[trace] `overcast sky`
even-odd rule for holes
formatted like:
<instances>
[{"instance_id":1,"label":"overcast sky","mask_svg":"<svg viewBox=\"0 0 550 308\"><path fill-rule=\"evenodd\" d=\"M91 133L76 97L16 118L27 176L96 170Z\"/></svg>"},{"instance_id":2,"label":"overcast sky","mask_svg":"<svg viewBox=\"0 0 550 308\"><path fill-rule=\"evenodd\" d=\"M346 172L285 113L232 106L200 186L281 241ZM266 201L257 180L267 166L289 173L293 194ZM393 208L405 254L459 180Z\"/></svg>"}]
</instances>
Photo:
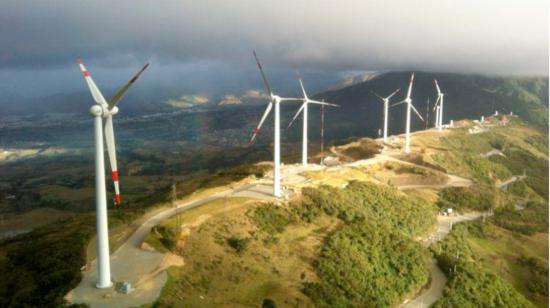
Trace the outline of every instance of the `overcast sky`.
<instances>
[{"instance_id":1,"label":"overcast sky","mask_svg":"<svg viewBox=\"0 0 550 308\"><path fill-rule=\"evenodd\" d=\"M182 1L121 0L115 1L38 0L34 1L3 0L0 6L0 90L18 92L22 83L39 88L35 76L44 78L44 85L62 88L55 76L65 84L71 84L76 58L81 57L90 65L108 72L132 70L147 60L160 68L181 67L192 72L192 68L250 66L252 49L256 49L267 67L296 68L341 72L347 70L423 70L508 75L548 75L548 0L387 0L383 1L363 0L303 0L260 1L256 0Z\"/></svg>"}]
</instances>

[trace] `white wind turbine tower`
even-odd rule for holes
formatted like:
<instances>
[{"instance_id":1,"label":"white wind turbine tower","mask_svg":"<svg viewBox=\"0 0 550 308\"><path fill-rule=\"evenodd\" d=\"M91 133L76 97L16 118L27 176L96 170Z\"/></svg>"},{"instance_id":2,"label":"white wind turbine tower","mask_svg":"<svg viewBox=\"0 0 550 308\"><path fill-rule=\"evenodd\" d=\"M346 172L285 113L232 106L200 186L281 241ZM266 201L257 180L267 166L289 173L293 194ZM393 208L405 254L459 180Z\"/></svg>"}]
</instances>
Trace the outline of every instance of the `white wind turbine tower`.
<instances>
[{"instance_id":1,"label":"white wind turbine tower","mask_svg":"<svg viewBox=\"0 0 550 308\"><path fill-rule=\"evenodd\" d=\"M402 101L393 105L394 106L404 103L408 104L407 105L406 122L405 145L405 153L410 153L410 130L411 112L411 108L421 120L424 121L424 120L420 114L412 104L411 94L412 92L412 88L414 81L414 71L411 75L409 86L405 100Z\"/></svg>"},{"instance_id":2,"label":"white wind turbine tower","mask_svg":"<svg viewBox=\"0 0 550 308\"><path fill-rule=\"evenodd\" d=\"M371 92L379 98L381 99L384 105L384 114L383 133L383 142L387 142L388 121L389 107L389 101L394 95L400 91L400 89L397 89L387 97L383 97L376 93L372 91Z\"/></svg>"},{"instance_id":3,"label":"white wind turbine tower","mask_svg":"<svg viewBox=\"0 0 550 308\"><path fill-rule=\"evenodd\" d=\"M280 171L280 103L284 101L298 101L301 99L295 98L285 98L273 94L256 53L253 51L254 58L261 73L266 90L270 97L270 101L258 125L254 130L251 138L249 144L252 143L258 134L263 123L274 106L274 160L273 183L273 195L278 198L281 197L281 187L280 182L281 178Z\"/></svg>"},{"instance_id":4,"label":"white wind turbine tower","mask_svg":"<svg viewBox=\"0 0 550 308\"><path fill-rule=\"evenodd\" d=\"M302 152L302 165L307 167L308 161L308 104L316 104L321 105L338 107L339 106L334 104L313 100L308 97L306 92L301 78L298 78L301 89L303 93L303 103L289 124L287 130L291 126L301 112L303 111L303 129Z\"/></svg>"},{"instance_id":5,"label":"white wind turbine tower","mask_svg":"<svg viewBox=\"0 0 550 308\"><path fill-rule=\"evenodd\" d=\"M117 204L121 203L118 179L118 174L116 160L116 152L112 120L112 116L118 113L118 108L116 105L126 93L131 86L148 66L147 64L124 86L115 94L108 104L93 80L79 58L77 62L84 75L86 81L96 104L91 107L90 112L94 117L95 139L95 167L96 179L95 183L96 193L96 216L97 244L98 280L96 284L97 288L108 288L112 286L110 270L108 230L107 212L104 161L103 136L103 117L105 120L105 140L107 147L112 172Z\"/></svg>"},{"instance_id":6,"label":"white wind turbine tower","mask_svg":"<svg viewBox=\"0 0 550 308\"><path fill-rule=\"evenodd\" d=\"M436 79L434 79L434 84L435 84L438 96L435 104L436 112L436 127L440 130L442 129L443 123L442 118L443 120L443 107L444 93L441 92L438 83Z\"/></svg>"},{"instance_id":7,"label":"white wind turbine tower","mask_svg":"<svg viewBox=\"0 0 550 308\"><path fill-rule=\"evenodd\" d=\"M439 95L437 101L436 99L436 104L434 105L435 117L435 123L434 127L438 129L439 129L439 123L440 111L440 107L438 101L439 103Z\"/></svg>"}]
</instances>

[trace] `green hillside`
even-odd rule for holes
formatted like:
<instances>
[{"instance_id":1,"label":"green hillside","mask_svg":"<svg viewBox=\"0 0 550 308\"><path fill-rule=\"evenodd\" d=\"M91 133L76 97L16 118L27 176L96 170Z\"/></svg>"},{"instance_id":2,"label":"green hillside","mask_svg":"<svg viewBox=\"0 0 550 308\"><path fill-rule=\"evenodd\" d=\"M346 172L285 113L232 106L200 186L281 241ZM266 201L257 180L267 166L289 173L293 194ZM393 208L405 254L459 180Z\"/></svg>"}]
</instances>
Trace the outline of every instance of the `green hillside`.
<instances>
[{"instance_id":1,"label":"green hillside","mask_svg":"<svg viewBox=\"0 0 550 308\"><path fill-rule=\"evenodd\" d=\"M175 228L177 219L173 218L159 227L159 232L153 232L148 241L163 251L171 250L184 258L186 266L169 269L170 279L154 307L186 306L194 307L230 304L236 307L256 306L271 307L391 307L415 296L429 281L428 260L431 252L448 279L443 296L434 304L438 307L491 307L502 306L525 307L547 307L548 241L548 219L547 192L539 188L548 182L548 154L543 141L548 136L546 132L514 117L507 125L492 125L484 133L468 134L468 128L474 125L470 120L457 123L466 127L439 133L428 131L415 135L413 142L414 155L392 154L402 161L364 167L344 167L339 171L310 171L303 174L314 180L289 202L276 204L254 201L227 203L228 210L185 232L185 244L176 236L161 233ZM457 224L444 240L428 249L418 242L435 230L436 210L449 207L461 212L480 211L494 212L492 217ZM468 187L431 187L428 183L440 183L441 175L447 173L469 178L474 184ZM507 190L496 188L499 182L518 173L518 166L523 166L529 177L512 185ZM387 183L396 183L408 177L426 183L426 187L402 191ZM506 157L480 155L495 148L500 149ZM185 214L182 218L185 225L194 224ZM504 117L488 119L495 124ZM406 161L416 164L405 168Z\"/></svg>"},{"instance_id":2,"label":"green hillside","mask_svg":"<svg viewBox=\"0 0 550 308\"><path fill-rule=\"evenodd\" d=\"M483 115L487 116L493 114L495 110L507 114L511 112L540 127L548 127L548 77L494 77L478 75L439 73L416 72L412 95L413 103L425 119L429 118L431 128L434 116L432 107L437 96L433 78L437 79L442 90L445 94L444 107L444 123L448 123L452 119L478 119ZM386 96L398 88L402 89L391 101L396 102L402 100L406 94L411 72L393 72L382 74L363 82L346 87L316 94L315 98L324 99L333 103L339 104L342 108L328 111L326 132L328 136L341 136L345 130L349 135L362 136L376 136L378 130L382 127L383 107L382 103L371 91ZM390 134L402 133L404 129L405 109L404 104L390 109ZM412 121L413 130L424 129L426 124L415 117ZM427 102L430 98L430 116L426 117ZM315 113L318 108L312 108ZM317 119L317 114L312 117Z\"/></svg>"}]
</instances>

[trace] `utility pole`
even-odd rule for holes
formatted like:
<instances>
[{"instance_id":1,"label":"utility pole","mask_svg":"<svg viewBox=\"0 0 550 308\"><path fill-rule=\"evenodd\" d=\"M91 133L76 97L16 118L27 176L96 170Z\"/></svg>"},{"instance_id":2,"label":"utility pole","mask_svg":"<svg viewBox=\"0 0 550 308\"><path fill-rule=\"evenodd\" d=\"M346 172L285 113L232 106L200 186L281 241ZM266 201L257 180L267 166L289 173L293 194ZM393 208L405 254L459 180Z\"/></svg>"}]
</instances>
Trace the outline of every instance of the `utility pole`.
<instances>
[{"instance_id":1,"label":"utility pole","mask_svg":"<svg viewBox=\"0 0 550 308\"><path fill-rule=\"evenodd\" d=\"M428 96L427 104L426 113L426 117L425 128L427 131L429 124L429 110L430 100Z\"/></svg>"},{"instance_id":2,"label":"utility pole","mask_svg":"<svg viewBox=\"0 0 550 308\"><path fill-rule=\"evenodd\" d=\"M176 189L176 185L174 182L172 185L172 205L175 209L176 221L176 227L175 229L176 235L179 233L180 225L181 227L179 213L178 208L176 203L177 195Z\"/></svg>"},{"instance_id":3,"label":"utility pole","mask_svg":"<svg viewBox=\"0 0 550 308\"><path fill-rule=\"evenodd\" d=\"M324 107L326 106L322 105L321 106L321 133L320 131L321 139L321 153L323 153L324 149Z\"/></svg>"}]
</instances>

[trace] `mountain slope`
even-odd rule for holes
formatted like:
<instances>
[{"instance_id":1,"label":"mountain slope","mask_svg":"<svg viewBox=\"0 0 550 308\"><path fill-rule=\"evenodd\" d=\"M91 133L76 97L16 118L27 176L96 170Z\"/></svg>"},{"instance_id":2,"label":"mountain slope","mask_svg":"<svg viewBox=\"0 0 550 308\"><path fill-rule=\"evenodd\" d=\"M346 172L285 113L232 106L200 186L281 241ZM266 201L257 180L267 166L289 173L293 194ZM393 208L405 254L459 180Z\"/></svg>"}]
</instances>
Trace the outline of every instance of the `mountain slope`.
<instances>
[{"instance_id":1,"label":"mountain slope","mask_svg":"<svg viewBox=\"0 0 550 308\"><path fill-rule=\"evenodd\" d=\"M514 113L538 126L547 127L548 123L548 77L515 78L443 73L433 73L417 72L412 93L413 103L426 119L427 102L430 98L429 123L433 125L433 106L436 96L436 91L432 79L437 79L445 95L444 114L444 123L448 123L452 119L461 119L465 118L478 119L482 115L492 115L496 109L501 113ZM410 77L411 72L393 72L379 75L367 81L343 88L319 93L314 98L326 100L341 106L339 110L331 110L327 122L327 134L333 134L344 129L357 136L364 135L375 136L382 125L383 107L381 102L371 91L378 93L383 96L387 95L396 89L402 88L392 101L396 102L404 99ZM403 133L405 120L405 105L400 105L390 109L390 134ZM426 124L415 117L412 122L413 130L424 128Z\"/></svg>"}]
</instances>

